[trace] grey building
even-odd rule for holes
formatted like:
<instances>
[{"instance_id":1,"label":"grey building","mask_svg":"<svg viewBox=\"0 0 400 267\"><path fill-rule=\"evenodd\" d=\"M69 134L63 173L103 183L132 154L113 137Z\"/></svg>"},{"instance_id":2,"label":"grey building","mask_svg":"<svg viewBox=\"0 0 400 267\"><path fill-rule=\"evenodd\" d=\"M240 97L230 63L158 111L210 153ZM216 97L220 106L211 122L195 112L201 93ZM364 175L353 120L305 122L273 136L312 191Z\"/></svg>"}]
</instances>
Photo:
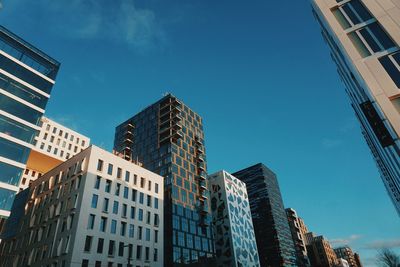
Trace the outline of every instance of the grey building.
<instances>
[{"instance_id":1,"label":"grey building","mask_svg":"<svg viewBox=\"0 0 400 267\"><path fill-rule=\"evenodd\" d=\"M114 147L114 152L127 160L133 160L140 163L146 168L165 177L165 192L164 211L165 229L164 233L165 241L164 246L165 266L204 266L214 261L214 245L211 227L211 216L209 208L209 198L202 118L174 96L169 94L146 108L116 128Z\"/></svg>"},{"instance_id":2,"label":"grey building","mask_svg":"<svg viewBox=\"0 0 400 267\"><path fill-rule=\"evenodd\" d=\"M37 131L40 130L39 124L42 116L45 111L46 105L51 93L60 64L55 60L22 39L5 28L0 25L0 227L5 218L9 216L13 201L16 193L19 189L19 184L22 173L25 168L28 157Z\"/></svg>"},{"instance_id":3,"label":"grey building","mask_svg":"<svg viewBox=\"0 0 400 267\"><path fill-rule=\"evenodd\" d=\"M361 125L361 130L375 160L384 184L391 199L400 216L400 92L400 51L399 47L400 41L400 0L381 1L377 0L312 0L313 13L321 28L322 35L331 50L331 56L337 67L337 71L345 87L356 116Z\"/></svg>"},{"instance_id":4,"label":"grey building","mask_svg":"<svg viewBox=\"0 0 400 267\"><path fill-rule=\"evenodd\" d=\"M261 266L296 266L296 256L295 249L284 206L277 178L275 174L263 164L260 163L255 165L231 174L245 183L246 183L254 227Z\"/></svg>"}]
</instances>

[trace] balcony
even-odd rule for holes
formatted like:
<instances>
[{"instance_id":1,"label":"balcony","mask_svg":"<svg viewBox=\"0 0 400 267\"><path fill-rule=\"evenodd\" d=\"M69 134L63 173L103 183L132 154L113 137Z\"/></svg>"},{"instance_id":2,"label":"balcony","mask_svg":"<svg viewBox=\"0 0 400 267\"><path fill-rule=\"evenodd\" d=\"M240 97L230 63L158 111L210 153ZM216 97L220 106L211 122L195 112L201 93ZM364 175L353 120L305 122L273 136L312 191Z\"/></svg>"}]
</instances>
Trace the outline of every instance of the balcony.
<instances>
[{"instance_id":1,"label":"balcony","mask_svg":"<svg viewBox=\"0 0 400 267\"><path fill-rule=\"evenodd\" d=\"M197 175L198 179L203 180L207 180L207 178L205 172L200 172L198 176Z\"/></svg>"},{"instance_id":2,"label":"balcony","mask_svg":"<svg viewBox=\"0 0 400 267\"><path fill-rule=\"evenodd\" d=\"M205 161L202 155L198 155L196 159L198 162L203 163Z\"/></svg>"},{"instance_id":3,"label":"balcony","mask_svg":"<svg viewBox=\"0 0 400 267\"><path fill-rule=\"evenodd\" d=\"M207 190L207 186L205 181L203 180L202 179L199 183L199 185L200 189Z\"/></svg>"}]
</instances>

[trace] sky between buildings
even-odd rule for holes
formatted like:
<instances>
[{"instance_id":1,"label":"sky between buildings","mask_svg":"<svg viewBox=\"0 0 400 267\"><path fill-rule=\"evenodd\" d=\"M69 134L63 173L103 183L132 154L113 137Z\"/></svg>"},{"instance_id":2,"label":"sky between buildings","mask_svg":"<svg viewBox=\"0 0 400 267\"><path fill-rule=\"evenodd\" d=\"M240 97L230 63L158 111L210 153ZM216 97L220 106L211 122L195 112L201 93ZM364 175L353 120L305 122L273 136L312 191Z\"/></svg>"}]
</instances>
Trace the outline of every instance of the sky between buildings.
<instances>
[{"instance_id":1,"label":"sky between buildings","mask_svg":"<svg viewBox=\"0 0 400 267\"><path fill-rule=\"evenodd\" d=\"M348 244L359 253L365 266L375 266L373 259L380 247L394 248L400 253L400 220L386 193L334 66L307 1L169 0L118 0L110 1L88 0L4 0L0 15L0 23L61 62L61 68L46 111L47 116L90 137L94 144L112 150L114 127L161 97L166 92L171 92L200 114L204 120L209 173L222 169L233 172L258 162L263 162L277 173L285 205L296 209L311 231L324 235L336 246Z\"/></svg>"}]
</instances>

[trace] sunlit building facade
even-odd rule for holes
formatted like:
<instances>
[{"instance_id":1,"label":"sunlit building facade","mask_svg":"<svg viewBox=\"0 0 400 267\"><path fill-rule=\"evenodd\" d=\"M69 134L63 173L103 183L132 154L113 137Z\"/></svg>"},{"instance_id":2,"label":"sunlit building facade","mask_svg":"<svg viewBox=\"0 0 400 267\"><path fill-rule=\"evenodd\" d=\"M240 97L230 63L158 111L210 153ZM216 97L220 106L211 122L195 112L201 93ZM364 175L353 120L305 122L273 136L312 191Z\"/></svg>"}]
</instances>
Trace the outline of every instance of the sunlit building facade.
<instances>
[{"instance_id":1,"label":"sunlit building facade","mask_svg":"<svg viewBox=\"0 0 400 267\"><path fill-rule=\"evenodd\" d=\"M1 26L0 27L0 220L9 216L12 205L15 195L19 188L20 179L25 167L30 151L33 147L33 143L36 133L40 128L39 124L52 90L59 67L59 63L44 53Z\"/></svg>"},{"instance_id":2,"label":"sunlit building facade","mask_svg":"<svg viewBox=\"0 0 400 267\"><path fill-rule=\"evenodd\" d=\"M164 211L165 229L164 234L165 240L164 253L166 266L182 266L186 265L199 266L205 266L214 260L214 245L210 223L211 217L209 206L209 198L202 118L174 96L169 94L146 108L116 128L114 147L114 152L126 160L133 161L154 172L159 174L165 178L165 202Z\"/></svg>"},{"instance_id":3,"label":"sunlit building facade","mask_svg":"<svg viewBox=\"0 0 400 267\"><path fill-rule=\"evenodd\" d=\"M373 155L388 193L397 211L400 215L400 91L400 2L396 0L381 1L377 0L313 0L312 4L314 16L320 25L323 38L330 48L332 60L336 63L339 76L344 84L352 106L361 125L362 132Z\"/></svg>"}]
</instances>

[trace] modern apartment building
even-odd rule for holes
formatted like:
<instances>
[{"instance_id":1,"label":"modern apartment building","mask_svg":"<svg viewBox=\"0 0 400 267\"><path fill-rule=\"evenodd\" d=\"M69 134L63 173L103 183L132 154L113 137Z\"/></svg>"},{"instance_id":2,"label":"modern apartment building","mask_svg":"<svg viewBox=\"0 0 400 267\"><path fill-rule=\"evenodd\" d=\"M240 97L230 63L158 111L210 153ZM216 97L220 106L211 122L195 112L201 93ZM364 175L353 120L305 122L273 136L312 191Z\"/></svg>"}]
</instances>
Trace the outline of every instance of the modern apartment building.
<instances>
[{"instance_id":1,"label":"modern apartment building","mask_svg":"<svg viewBox=\"0 0 400 267\"><path fill-rule=\"evenodd\" d=\"M281 194L277 178L275 174L263 164L260 163L232 174L235 177L241 180L247 185L247 189L250 205L260 261L261 266L296 266L296 253Z\"/></svg>"},{"instance_id":2,"label":"modern apartment building","mask_svg":"<svg viewBox=\"0 0 400 267\"><path fill-rule=\"evenodd\" d=\"M164 253L166 266L181 266L185 265L204 266L213 261L215 253L210 223L211 217L209 206L209 195L206 168L206 164L202 118L170 93L160 100L146 108L116 128L114 147L114 152L127 160L138 162L148 169L164 177L165 181L165 192L164 211L165 229L164 233L165 241Z\"/></svg>"},{"instance_id":3,"label":"modern apartment building","mask_svg":"<svg viewBox=\"0 0 400 267\"><path fill-rule=\"evenodd\" d=\"M247 193L246 184L225 171L220 171L209 176L209 180L211 193L211 207L212 213L216 254L217 262L215 266L220 267L239 267L243 266L252 267L260 267L256 242L252 220L249 202Z\"/></svg>"},{"instance_id":4,"label":"modern apartment building","mask_svg":"<svg viewBox=\"0 0 400 267\"><path fill-rule=\"evenodd\" d=\"M344 84L352 106L361 125L362 132L377 164L384 184L400 216L400 142L399 138L400 132L400 36L400 2L396 0L381 1L377 0L312 0L313 13L322 30L322 35L331 50L331 56L337 67L339 76Z\"/></svg>"},{"instance_id":5,"label":"modern apartment building","mask_svg":"<svg viewBox=\"0 0 400 267\"><path fill-rule=\"evenodd\" d=\"M39 125L40 119L45 111L46 105L51 93L60 64L55 60L1 26L0 27L0 221L9 216L12 205L15 195L19 188L20 179L25 167L36 132L40 129Z\"/></svg>"},{"instance_id":6,"label":"modern apartment building","mask_svg":"<svg viewBox=\"0 0 400 267\"><path fill-rule=\"evenodd\" d=\"M294 209L290 208L286 208L286 212L288 219L289 225L291 232L296 252L296 259L297 263L296 263L298 267L305 267L310 266L309 260L307 254L306 246L303 234L304 224L304 222L298 217L297 213Z\"/></svg>"},{"instance_id":7,"label":"modern apartment building","mask_svg":"<svg viewBox=\"0 0 400 267\"><path fill-rule=\"evenodd\" d=\"M6 224L3 241L0 245L0 266L111 266L159 266L163 266L163 177L92 145L91 146L35 180L29 188L17 195L23 194L21 200L25 198L25 205L15 205L9 220Z\"/></svg>"},{"instance_id":8,"label":"modern apartment building","mask_svg":"<svg viewBox=\"0 0 400 267\"><path fill-rule=\"evenodd\" d=\"M20 190L27 188L31 182L69 158L75 155L88 147L90 143L90 139L89 138L58 123L43 116L40 123L41 129L35 137L33 143L34 147L30 153L26 164L26 168L24 172L19 186Z\"/></svg>"},{"instance_id":9,"label":"modern apartment building","mask_svg":"<svg viewBox=\"0 0 400 267\"><path fill-rule=\"evenodd\" d=\"M358 264L354 254L352 250L349 246L345 246L343 247L339 247L334 249L335 254L336 252L337 258L341 258L346 260L348 263L350 267L358 267Z\"/></svg>"},{"instance_id":10,"label":"modern apartment building","mask_svg":"<svg viewBox=\"0 0 400 267\"><path fill-rule=\"evenodd\" d=\"M334 267L339 264L338 258L337 257L328 240L321 236L316 236L311 232L306 234L306 240L308 256L312 267Z\"/></svg>"}]
</instances>

